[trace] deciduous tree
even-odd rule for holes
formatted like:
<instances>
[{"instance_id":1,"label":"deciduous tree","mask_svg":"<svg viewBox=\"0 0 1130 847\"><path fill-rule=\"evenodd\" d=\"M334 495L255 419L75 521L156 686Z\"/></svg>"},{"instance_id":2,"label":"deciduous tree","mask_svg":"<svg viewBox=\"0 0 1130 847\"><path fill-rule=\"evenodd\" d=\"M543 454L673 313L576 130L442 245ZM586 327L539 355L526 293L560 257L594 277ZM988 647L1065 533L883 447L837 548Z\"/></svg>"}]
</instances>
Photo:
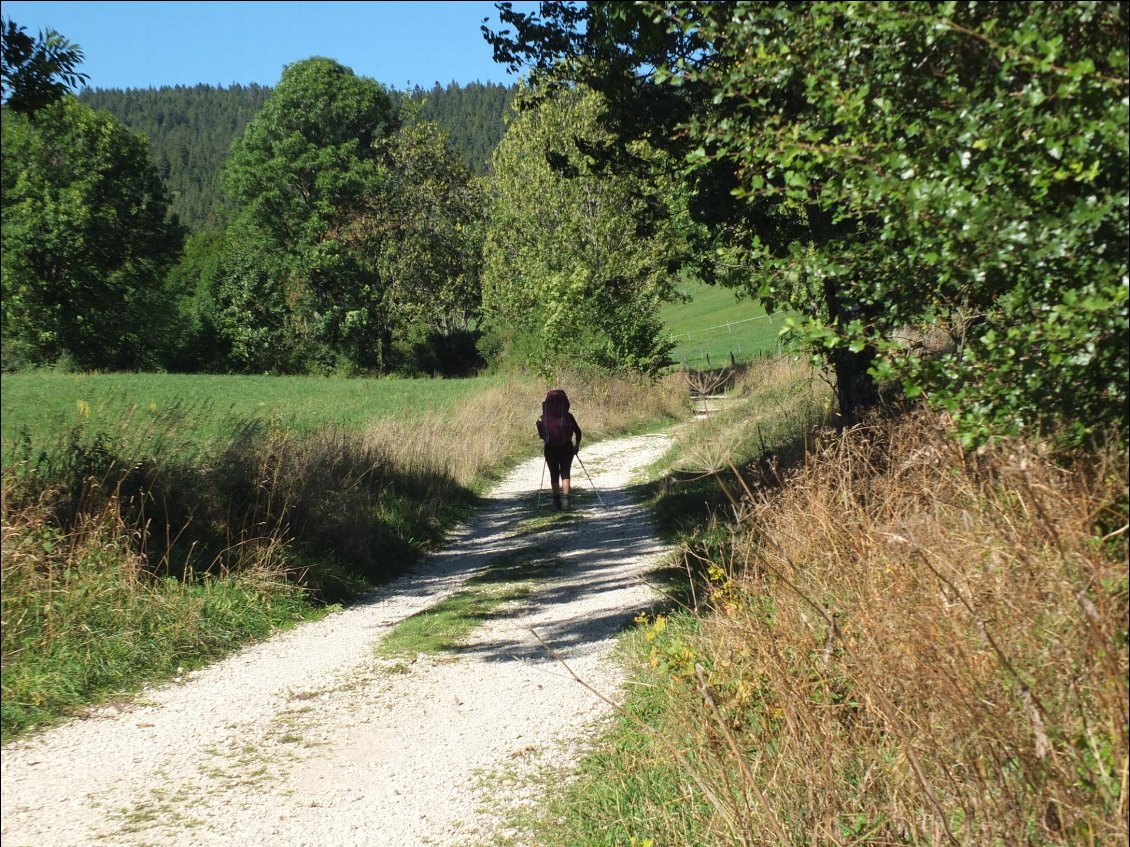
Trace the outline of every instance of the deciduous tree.
<instances>
[{"instance_id":1,"label":"deciduous tree","mask_svg":"<svg viewBox=\"0 0 1130 847\"><path fill-rule=\"evenodd\" d=\"M1080 439L1109 424L1127 428L1127 149L1127 3L762 3L657 2L633 3L541 4L541 17L520 15L501 4L514 35L489 34L500 60L532 65L544 91L575 79L601 89L610 105L605 118L621 139L657 134L683 155L697 181L699 213L714 226L735 262L752 270L745 285L770 303L804 311L800 330L837 368L842 412L848 421L871 394L872 376L898 375L909 395L925 394L954 414L969 444L997 433L1066 426L1069 439ZM905 328L953 327L954 351L935 358L904 357L897 337Z\"/></svg>"},{"instance_id":2,"label":"deciduous tree","mask_svg":"<svg viewBox=\"0 0 1130 847\"><path fill-rule=\"evenodd\" d=\"M162 311L166 305L161 285L166 269L179 250L182 234L178 224L167 219L163 183L150 163L145 139L135 136L108 114L91 111L71 96L37 111L35 122L19 114L3 116L3 248L2 257L4 353L8 363L43 364L67 358L80 368L120 369L157 365L164 345Z\"/></svg>"},{"instance_id":3,"label":"deciduous tree","mask_svg":"<svg viewBox=\"0 0 1130 847\"><path fill-rule=\"evenodd\" d=\"M572 362L589 363L607 368L652 371L665 364L672 344L664 335L657 313L660 303L672 296L673 278L682 254L683 241L666 209L675 195L673 183L645 182L629 174L615 175L594 172L584 149L608 141L597 123L602 99L595 92L579 89L562 91L520 112L493 157L494 200L484 252L484 307L496 331L513 347L512 354L547 371ZM659 155L641 143L634 146L633 155L644 157Z\"/></svg>"},{"instance_id":4,"label":"deciduous tree","mask_svg":"<svg viewBox=\"0 0 1130 847\"><path fill-rule=\"evenodd\" d=\"M240 214L228 231L226 260L222 263L218 293L221 335L230 343L233 362L246 369L372 372L410 366L412 343L465 331L478 315L483 208L482 189L436 125L401 113L402 101L371 80L360 78L331 59L313 58L287 68L279 85L235 147L224 180Z\"/></svg>"},{"instance_id":5,"label":"deciduous tree","mask_svg":"<svg viewBox=\"0 0 1130 847\"><path fill-rule=\"evenodd\" d=\"M481 263L486 205L486 189L449 145L449 137L437 123L420 120L409 105L401 130L378 143L379 162L377 188L351 223L348 236L373 253L390 314L395 346L411 359L411 348L416 345L443 344L442 339L454 336L469 337L481 314ZM397 367L411 367L411 362L400 361Z\"/></svg>"},{"instance_id":6,"label":"deciduous tree","mask_svg":"<svg viewBox=\"0 0 1130 847\"><path fill-rule=\"evenodd\" d=\"M3 20L0 24L0 103L11 111L29 115L60 99L70 90L85 82L89 76L76 70L84 58L80 48L66 40L60 33L50 29L34 38L13 20Z\"/></svg>"},{"instance_id":7,"label":"deciduous tree","mask_svg":"<svg viewBox=\"0 0 1130 847\"><path fill-rule=\"evenodd\" d=\"M257 311L288 315L282 326L291 337L272 339L277 350L304 351L300 356L318 369L378 369L383 365L382 341L389 333L388 310L369 249L345 236L348 226L378 188L378 155L374 144L396 129L397 114L394 99L378 82L355 76L351 70L330 59L316 57L287 66L278 85L236 144L224 175L226 191L241 211L230 242L240 257L235 264L253 275L235 274L226 279L230 320L226 328L235 351L242 349L242 339L257 339L265 327L252 321ZM233 309L265 285L279 300L254 312ZM248 323L240 327L240 314L246 314ZM249 253L261 247L257 261Z\"/></svg>"}]
</instances>

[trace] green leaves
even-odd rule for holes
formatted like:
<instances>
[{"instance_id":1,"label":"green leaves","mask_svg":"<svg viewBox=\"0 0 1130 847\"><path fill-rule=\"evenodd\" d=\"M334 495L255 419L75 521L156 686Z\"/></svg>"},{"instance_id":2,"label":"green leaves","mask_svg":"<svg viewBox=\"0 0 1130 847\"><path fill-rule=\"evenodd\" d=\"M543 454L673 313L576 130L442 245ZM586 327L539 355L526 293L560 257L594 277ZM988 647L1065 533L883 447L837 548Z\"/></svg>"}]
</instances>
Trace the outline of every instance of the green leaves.
<instances>
[{"instance_id":1,"label":"green leaves","mask_svg":"<svg viewBox=\"0 0 1130 847\"><path fill-rule=\"evenodd\" d=\"M454 331L467 331L479 315L481 297L480 272L486 197L483 182L474 178L462 159L449 149L447 135L434 123L413 119L382 145L382 191L367 202L365 216L370 228L382 234L379 274L389 288L389 300L397 323L443 334Z\"/></svg>"},{"instance_id":2,"label":"green leaves","mask_svg":"<svg viewBox=\"0 0 1130 847\"><path fill-rule=\"evenodd\" d=\"M561 94L519 114L494 156L494 200L484 252L484 311L513 356L546 371L569 365L590 364L604 368L652 371L663 364L672 345L662 337L657 305L670 296L670 266L678 263L683 239L670 223L669 205L678 201L673 182L651 184L630 175L596 171L585 151L607 143L610 137L598 127L603 100L594 93L579 89ZM658 155L642 144L632 149L633 155L644 159Z\"/></svg>"},{"instance_id":3,"label":"green leaves","mask_svg":"<svg viewBox=\"0 0 1130 847\"><path fill-rule=\"evenodd\" d=\"M375 369L383 364L382 335L387 333L388 315L380 294L373 294L373 256L345 234L371 195L379 189L379 156L373 144L395 128L396 110L393 98L377 82L357 77L348 69L329 59L313 58L286 67L281 81L235 146L224 176L225 188L242 213L229 232L229 253L221 281L222 334L231 345L234 359L245 368L280 370L352 368Z\"/></svg>"},{"instance_id":4,"label":"green leaves","mask_svg":"<svg viewBox=\"0 0 1130 847\"><path fill-rule=\"evenodd\" d=\"M354 373L413 368L414 346L423 339L467 332L478 314L480 250L484 201L481 188L436 125L399 112L396 101L375 81L359 78L332 60L315 58L287 67L282 81L234 149L224 180L241 209L240 219L228 230L229 252L220 286L222 336L231 344L233 360L241 369Z\"/></svg>"},{"instance_id":5,"label":"green leaves","mask_svg":"<svg viewBox=\"0 0 1130 847\"><path fill-rule=\"evenodd\" d=\"M163 185L150 162L145 139L133 135L108 114L95 112L69 97L38 111L34 122L16 114L5 114L3 124L4 169L2 206L4 239L2 259L4 356L7 363L48 364L64 359L81 368L122 369L156 365L163 343L159 329L168 323L156 317L168 308L161 287L162 275L180 247L181 231L167 220Z\"/></svg>"},{"instance_id":6,"label":"green leaves","mask_svg":"<svg viewBox=\"0 0 1130 847\"><path fill-rule=\"evenodd\" d=\"M3 106L17 113L30 115L63 98L69 90L77 87L88 79L88 75L75 70L84 58L81 49L68 41L60 34L50 29L34 38L12 20L4 20L0 26L0 86Z\"/></svg>"},{"instance_id":7,"label":"green leaves","mask_svg":"<svg viewBox=\"0 0 1130 847\"><path fill-rule=\"evenodd\" d=\"M699 34L712 53L684 80L714 94L683 129L698 146L689 161L695 170L727 163L737 179L732 195L745 206L758 237L740 239L761 262L756 287L772 301L809 314L802 337L836 361L837 351L891 350L878 374L902 380L910 396L924 395L954 410L970 442L1001 433L1066 426L1072 439L1113 424L1127 431L1127 174L1128 169L1126 19L1118 4L925 5L913 3L835 4L773 4L745 9L704 4L664 4L669 14L702 17ZM927 331L933 321L960 326L976 315L957 351L927 359L895 353L890 341L911 327ZM780 226L792 209L819 209L832 223L796 230Z\"/></svg>"}]
</instances>

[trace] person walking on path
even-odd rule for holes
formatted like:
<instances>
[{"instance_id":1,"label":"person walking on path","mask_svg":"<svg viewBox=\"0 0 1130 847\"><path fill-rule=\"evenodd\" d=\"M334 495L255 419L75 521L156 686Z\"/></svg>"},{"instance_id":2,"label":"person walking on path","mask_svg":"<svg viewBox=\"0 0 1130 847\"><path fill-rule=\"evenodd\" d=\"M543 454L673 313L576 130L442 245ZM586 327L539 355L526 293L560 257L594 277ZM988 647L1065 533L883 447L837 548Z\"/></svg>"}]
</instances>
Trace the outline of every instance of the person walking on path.
<instances>
[{"instance_id":1,"label":"person walking on path","mask_svg":"<svg viewBox=\"0 0 1130 847\"><path fill-rule=\"evenodd\" d=\"M544 455L550 474L554 510L569 510L571 464L573 458L579 450L582 434L575 418L570 412L570 403L565 391L559 388L548 390L542 405L542 413L537 422L538 432L544 443Z\"/></svg>"}]
</instances>

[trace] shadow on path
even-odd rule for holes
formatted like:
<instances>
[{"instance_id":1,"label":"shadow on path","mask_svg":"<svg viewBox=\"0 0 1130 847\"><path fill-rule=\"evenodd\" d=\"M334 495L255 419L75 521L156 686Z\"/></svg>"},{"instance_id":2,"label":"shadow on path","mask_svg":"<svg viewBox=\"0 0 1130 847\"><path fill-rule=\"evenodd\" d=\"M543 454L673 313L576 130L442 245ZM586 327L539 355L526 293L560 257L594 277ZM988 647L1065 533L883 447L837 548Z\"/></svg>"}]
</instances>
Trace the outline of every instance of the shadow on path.
<instances>
[{"instance_id":1,"label":"shadow on path","mask_svg":"<svg viewBox=\"0 0 1130 847\"><path fill-rule=\"evenodd\" d=\"M522 483L531 479L536 483L541 459L520 466L487 501L482 513L451 535L443 550L428 557L406 577L381 590L366 602L376 602L392 596L414 596L431 605L480 574L482 582L506 579L505 570L495 579L484 572L505 557L518 559L535 549L555 561L536 580L528 598L484 615L481 627L457 653L487 661L556 661L546 644L565 658L584 654L611 639L641 611L652 609L662 598L644 581L647 573L658 566L669 548L659 541L647 507L640 502L641 488L631 484L631 474L656 456L662 435L641 440L648 449L638 455L633 438L594 446L586 458L593 477L574 481L574 511L554 514L544 492L538 509L539 491Z\"/></svg>"}]
</instances>

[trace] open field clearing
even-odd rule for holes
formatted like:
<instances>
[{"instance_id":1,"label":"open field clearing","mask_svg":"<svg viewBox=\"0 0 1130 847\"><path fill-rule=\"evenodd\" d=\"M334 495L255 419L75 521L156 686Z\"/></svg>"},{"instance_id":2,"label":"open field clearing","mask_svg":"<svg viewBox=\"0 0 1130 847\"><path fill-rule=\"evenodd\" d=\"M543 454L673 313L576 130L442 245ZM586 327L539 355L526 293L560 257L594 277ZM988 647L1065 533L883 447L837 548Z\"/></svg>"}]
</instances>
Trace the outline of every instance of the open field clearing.
<instances>
[{"instance_id":1,"label":"open field clearing","mask_svg":"<svg viewBox=\"0 0 1130 847\"><path fill-rule=\"evenodd\" d=\"M691 298L688 302L666 304L660 312L667 331L676 344L671 356L677 364L696 369L722 368L732 362L744 363L760 357L780 353L779 333L785 322L785 315L767 315L761 304L749 299L738 299L733 290L695 283L679 286L680 291Z\"/></svg>"},{"instance_id":2,"label":"open field clearing","mask_svg":"<svg viewBox=\"0 0 1130 847\"><path fill-rule=\"evenodd\" d=\"M445 411L502 380L492 377L461 380L362 379L274 376L155 374L121 374L93 375L42 372L2 375L3 414L0 437L6 452L24 430L37 442L80 425L95 429L130 427L191 433L193 440L208 441L231 431L233 423L251 420L267 421L290 431L308 431L329 426L358 430L378 419L409 416L428 410Z\"/></svg>"}]
</instances>

